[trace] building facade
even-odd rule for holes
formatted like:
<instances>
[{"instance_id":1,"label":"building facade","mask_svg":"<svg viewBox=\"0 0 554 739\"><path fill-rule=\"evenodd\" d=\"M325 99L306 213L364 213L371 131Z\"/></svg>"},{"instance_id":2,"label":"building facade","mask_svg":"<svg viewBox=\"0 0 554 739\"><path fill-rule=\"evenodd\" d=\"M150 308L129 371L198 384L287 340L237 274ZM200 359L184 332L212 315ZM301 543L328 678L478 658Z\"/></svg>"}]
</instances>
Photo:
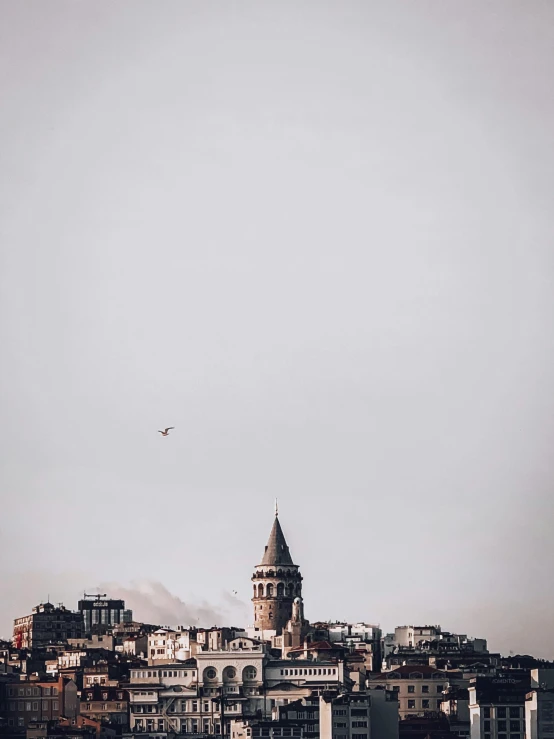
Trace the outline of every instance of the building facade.
<instances>
[{"instance_id":1,"label":"building facade","mask_svg":"<svg viewBox=\"0 0 554 739\"><path fill-rule=\"evenodd\" d=\"M132 622L132 611L125 609L125 601L118 599L106 599L105 596L97 595L92 596L86 595L83 599L78 602L78 610L82 615L85 634L89 635L96 632L96 633L104 631L121 623Z\"/></svg>"},{"instance_id":2,"label":"building facade","mask_svg":"<svg viewBox=\"0 0 554 739\"><path fill-rule=\"evenodd\" d=\"M35 605L30 615L15 619L13 633L13 646L17 649L33 649L59 643L66 643L69 638L82 638L84 630L82 614L73 612L61 605L57 607L50 603Z\"/></svg>"},{"instance_id":3,"label":"building facade","mask_svg":"<svg viewBox=\"0 0 554 739\"><path fill-rule=\"evenodd\" d=\"M525 711L526 697L531 687L530 672L521 670L511 670L504 672L500 672L493 676L481 676L473 678L470 682L469 689L470 739L524 739L525 733Z\"/></svg>"},{"instance_id":4,"label":"building facade","mask_svg":"<svg viewBox=\"0 0 554 739\"><path fill-rule=\"evenodd\" d=\"M4 714L7 720L8 726L26 728L33 721L55 721L61 717L74 718L79 714L79 703L77 685L71 680L60 678L56 680L35 680L31 679L14 682L2 686L5 698L1 701L6 707Z\"/></svg>"},{"instance_id":5,"label":"building facade","mask_svg":"<svg viewBox=\"0 0 554 739\"><path fill-rule=\"evenodd\" d=\"M459 685L464 683L462 674L455 672L450 673L425 665L404 665L388 672L368 678L367 684L369 688L381 687L396 692L400 719L416 716L423 716L430 713L436 713L440 711L443 698L443 692L450 684Z\"/></svg>"}]
</instances>

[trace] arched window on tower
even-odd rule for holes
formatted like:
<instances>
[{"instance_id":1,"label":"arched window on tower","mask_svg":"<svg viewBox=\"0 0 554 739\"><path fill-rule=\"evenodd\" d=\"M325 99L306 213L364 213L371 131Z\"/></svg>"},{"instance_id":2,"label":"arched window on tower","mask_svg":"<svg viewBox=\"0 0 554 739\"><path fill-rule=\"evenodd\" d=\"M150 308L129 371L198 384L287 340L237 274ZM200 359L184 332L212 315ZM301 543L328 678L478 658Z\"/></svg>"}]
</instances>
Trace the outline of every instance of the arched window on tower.
<instances>
[{"instance_id":1,"label":"arched window on tower","mask_svg":"<svg viewBox=\"0 0 554 739\"><path fill-rule=\"evenodd\" d=\"M296 586L296 594L297 596L301 596L301 586L302 585L298 584Z\"/></svg>"},{"instance_id":2,"label":"arched window on tower","mask_svg":"<svg viewBox=\"0 0 554 739\"><path fill-rule=\"evenodd\" d=\"M253 588L253 597L256 598L257 594L257 587L254 583Z\"/></svg>"},{"instance_id":3,"label":"arched window on tower","mask_svg":"<svg viewBox=\"0 0 554 739\"><path fill-rule=\"evenodd\" d=\"M273 589L273 584L269 583L266 588L266 596L269 598L273 597L274 587Z\"/></svg>"},{"instance_id":4,"label":"arched window on tower","mask_svg":"<svg viewBox=\"0 0 554 739\"><path fill-rule=\"evenodd\" d=\"M294 586L291 582L287 587L287 594L289 598L292 598L294 595Z\"/></svg>"},{"instance_id":5,"label":"arched window on tower","mask_svg":"<svg viewBox=\"0 0 554 739\"><path fill-rule=\"evenodd\" d=\"M264 593L264 588L262 583L261 582L258 586L258 596L259 598L263 597Z\"/></svg>"},{"instance_id":6,"label":"arched window on tower","mask_svg":"<svg viewBox=\"0 0 554 739\"><path fill-rule=\"evenodd\" d=\"M284 596L284 584L282 583L278 583L277 588L277 597L280 598Z\"/></svg>"}]
</instances>

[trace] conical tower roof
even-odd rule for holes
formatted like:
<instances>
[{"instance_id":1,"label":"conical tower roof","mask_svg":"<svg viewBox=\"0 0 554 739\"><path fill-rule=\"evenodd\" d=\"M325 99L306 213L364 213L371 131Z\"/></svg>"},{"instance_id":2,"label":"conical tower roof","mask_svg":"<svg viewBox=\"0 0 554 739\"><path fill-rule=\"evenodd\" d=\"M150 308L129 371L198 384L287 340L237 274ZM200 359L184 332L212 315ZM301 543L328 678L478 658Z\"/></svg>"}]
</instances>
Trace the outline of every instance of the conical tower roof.
<instances>
[{"instance_id":1,"label":"conical tower roof","mask_svg":"<svg viewBox=\"0 0 554 739\"><path fill-rule=\"evenodd\" d=\"M277 515L276 513L275 518L265 550L261 565L273 566L282 565L294 565Z\"/></svg>"}]
</instances>

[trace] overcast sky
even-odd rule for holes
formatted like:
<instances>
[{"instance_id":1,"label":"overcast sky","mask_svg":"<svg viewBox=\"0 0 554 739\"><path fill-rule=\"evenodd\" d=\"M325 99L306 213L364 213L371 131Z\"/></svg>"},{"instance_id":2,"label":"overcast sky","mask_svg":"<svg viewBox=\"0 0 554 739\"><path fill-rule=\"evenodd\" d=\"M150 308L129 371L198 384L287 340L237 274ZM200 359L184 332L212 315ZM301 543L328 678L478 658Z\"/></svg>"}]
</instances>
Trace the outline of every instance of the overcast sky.
<instances>
[{"instance_id":1,"label":"overcast sky","mask_svg":"<svg viewBox=\"0 0 554 739\"><path fill-rule=\"evenodd\" d=\"M431 623L489 640L490 648L554 658L553 520L554 440L554 145L554 3L550 0L259 1L153 0L0 0L0 343L1 403L0 636L10 636L12 620L49 596L73 608L82 589L124 594L137 617L251 623L250 578L271 529L275 496L292 554L303 572L306 617L372 621L389 630L402 623ZM167 439L156 432L168 424L177 427Z\"/></svg>"}]
</instances>

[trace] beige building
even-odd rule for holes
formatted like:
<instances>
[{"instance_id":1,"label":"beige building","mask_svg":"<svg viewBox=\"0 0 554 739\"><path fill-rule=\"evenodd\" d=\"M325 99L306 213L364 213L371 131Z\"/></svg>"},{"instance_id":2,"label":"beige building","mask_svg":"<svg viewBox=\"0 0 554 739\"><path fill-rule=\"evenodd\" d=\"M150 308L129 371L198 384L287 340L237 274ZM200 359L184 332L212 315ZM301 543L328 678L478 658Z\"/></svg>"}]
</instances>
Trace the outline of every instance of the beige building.
<instances>
[{"instance_id":1,"label":"beige building","mask_svg":"<svg viewBox=\"0 0 554 739\"><path fill-rule=\"evenodd\" d=\"M466 682L460 672L450 672L439 670L427 665L404 665L390 671L373 677L368 678L367 685L370 689L380 686L397 694L400 719L410 716L422 716L430 712L438 712L443 698L443 692L450 684L460 685Z\"/></svg>"}]
</instances>

